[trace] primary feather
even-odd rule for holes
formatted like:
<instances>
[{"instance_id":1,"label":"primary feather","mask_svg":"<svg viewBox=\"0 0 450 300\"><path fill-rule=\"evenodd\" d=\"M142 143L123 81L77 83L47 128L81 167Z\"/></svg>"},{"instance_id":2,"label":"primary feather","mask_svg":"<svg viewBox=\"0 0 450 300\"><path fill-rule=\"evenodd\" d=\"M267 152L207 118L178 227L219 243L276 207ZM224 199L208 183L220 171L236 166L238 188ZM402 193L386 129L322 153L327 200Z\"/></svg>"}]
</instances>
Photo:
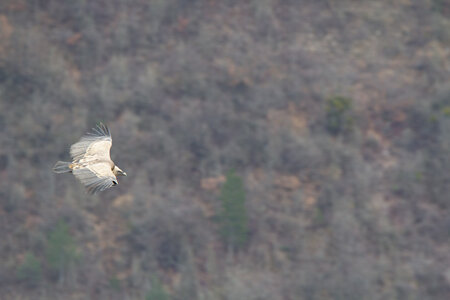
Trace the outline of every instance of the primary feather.
<instances>
[{"instance_id":1,"label":"primary feather","mask_svg":"<svg viewBox=\"0 0 450 300\"><path fill-rule=\"evenodd\" d=\"M81 168L74 168L73 173L78 180L87 188L88 192L93 193L99 192L111 187L117 184L117 178L113 173L110 167L107 163L103 162L93 163L85 167Z\"/></svg>"},{"instance_id":2,"label":"primary feather","mask_svg":"<svg viewBox=\"0 0 450 300\"><path fill-rule=\"evenodd\" d=\"M92 158L102 158L107 160L111 160L110 155L110 149L112 145L112 140L110 132L108 128L104 124L100 123L97 127L92 129L94 132L88 133L81 138L80 141L72 145L70 149L70 153L72 157L73 161L79 161L83 159Z\"/></svg>"}]
</instances>

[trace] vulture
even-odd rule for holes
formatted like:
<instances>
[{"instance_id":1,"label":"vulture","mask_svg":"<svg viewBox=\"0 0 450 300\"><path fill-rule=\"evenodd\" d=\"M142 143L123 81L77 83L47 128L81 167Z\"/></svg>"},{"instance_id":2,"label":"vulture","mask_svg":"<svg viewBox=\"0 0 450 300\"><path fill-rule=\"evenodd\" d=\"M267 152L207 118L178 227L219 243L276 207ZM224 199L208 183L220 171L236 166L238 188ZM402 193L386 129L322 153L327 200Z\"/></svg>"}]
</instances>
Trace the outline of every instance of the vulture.
<instances>
[{"instance_id":1,"label":"vulture","mask_svg":"<svg viewBox=\"0 0 450 300\"><path fill-rule=\"evenodd\" d=\"M110 158L110 149L112 145L112 140L110 132L107 126L100 122L92 131L83 136L79 141L70 147L70 154L72 158L72 162L68 162L58 161L53 168L54 173L73 173L76 178L87 188L88 193L93 194L107 189L118 184L117 175L126 176L127 174L118 167Z\"/></svg>"}]
</instances>

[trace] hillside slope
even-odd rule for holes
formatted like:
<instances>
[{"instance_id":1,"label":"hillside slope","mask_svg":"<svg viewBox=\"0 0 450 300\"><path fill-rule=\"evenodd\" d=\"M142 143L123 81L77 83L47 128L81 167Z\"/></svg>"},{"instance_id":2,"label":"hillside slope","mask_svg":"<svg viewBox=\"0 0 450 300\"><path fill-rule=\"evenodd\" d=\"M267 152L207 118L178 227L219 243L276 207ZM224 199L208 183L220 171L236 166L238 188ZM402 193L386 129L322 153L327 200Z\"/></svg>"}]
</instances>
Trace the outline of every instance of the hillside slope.
<instances>
[{"instance_id":1,"label":"hillside slope","mask_svg":"<svg viewBox=\"0 0 450 300\"><path fill-rule=\"evenodd\" d=\"M240 299L447 299L450 289L450 201L449 151L450 147L450 12L446 1L433 0L419 1L308 1L270 0L258 1L172 0L64 1L6 0L0 3L0 126L0 226L0 293L3 299ZM113 136L112 158L129 175L116 187L96 196L88 196L73 176L56 176L50 172L55 161L69 159L68 147L99 120L109 125ZM225 212L224 189L228 171L233 169L245 188L245 209L237 204ZM232 244L224 237L223 228L242 230L244 244ZM224 226L226 215L240 226Z\"/></svg>"}]
</instances>

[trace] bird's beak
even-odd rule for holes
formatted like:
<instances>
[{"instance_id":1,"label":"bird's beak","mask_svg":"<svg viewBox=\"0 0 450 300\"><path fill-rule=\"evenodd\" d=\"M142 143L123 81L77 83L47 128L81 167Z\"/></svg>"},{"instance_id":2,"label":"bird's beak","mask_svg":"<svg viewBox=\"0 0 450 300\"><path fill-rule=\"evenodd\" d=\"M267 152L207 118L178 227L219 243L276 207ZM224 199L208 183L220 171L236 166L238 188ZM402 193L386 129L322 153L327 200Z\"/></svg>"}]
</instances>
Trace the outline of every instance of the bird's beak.
<instances>
[{"instance_id":1,"label":"bird's beak","mask_svg":"<svg viewBox=\"0 0 450 300\"><path fill-rule=\"evenodd\" d=\"M125 176L127 176L126 172L123 172L122 170L122 175Z\"/></svg>"}]
</instances>

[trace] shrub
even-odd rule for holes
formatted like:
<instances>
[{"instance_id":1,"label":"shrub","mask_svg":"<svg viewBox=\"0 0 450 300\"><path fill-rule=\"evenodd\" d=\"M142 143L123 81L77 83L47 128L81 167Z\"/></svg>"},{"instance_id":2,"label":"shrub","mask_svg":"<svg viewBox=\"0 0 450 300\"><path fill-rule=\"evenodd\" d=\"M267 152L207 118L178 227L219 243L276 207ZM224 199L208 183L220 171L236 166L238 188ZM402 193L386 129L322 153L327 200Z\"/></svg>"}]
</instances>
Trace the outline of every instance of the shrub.
<instances>
[{"instance_id":1,"label":"shrub","mask_svg":"<svg viewBox=\"0 0 450 300\"><path fill-rule=\"evenodd\" d=\"M121 288L121 283L120 279L119 279L115 276L114 276L109 279L109 287L114 290L119 291Z\"/></svg>"},{"instance_id":2,"label":"shrub","mask_svg":"<svg viewBox=\"0 0 450 300\"><path fill-rule=\"evenodd\" d=\"M42 278L42 269L40 261L31 253L27 253L23 262L18 269L17 274L18 279L22 281L31 286L35 286L39 283Z\"/></svg>"},{"instance_id":3,"label":"shrub","mask_svg":"<svg viewBox=\"0 0 450 300\"><path fill-rule=\"evenodd\" d=\"M168 294L165 290L163 286L157 278L154 278L152 283L152 287L150 291L146 294L146 300L169 300L170 298Z\"/></svg>"},{"instance_id":4,"label":"shrub","mask_svg":"<svg viewBox=\"0 0 450 300\"><path fill-rule=\"evenodd\" d=\"M326 128L329 133L336 136L347 132L351 130L354 121L352 114L352 103L351 99L339 96L337 96L327 100L326 105Z\"/></svg>"}]
</instances>

